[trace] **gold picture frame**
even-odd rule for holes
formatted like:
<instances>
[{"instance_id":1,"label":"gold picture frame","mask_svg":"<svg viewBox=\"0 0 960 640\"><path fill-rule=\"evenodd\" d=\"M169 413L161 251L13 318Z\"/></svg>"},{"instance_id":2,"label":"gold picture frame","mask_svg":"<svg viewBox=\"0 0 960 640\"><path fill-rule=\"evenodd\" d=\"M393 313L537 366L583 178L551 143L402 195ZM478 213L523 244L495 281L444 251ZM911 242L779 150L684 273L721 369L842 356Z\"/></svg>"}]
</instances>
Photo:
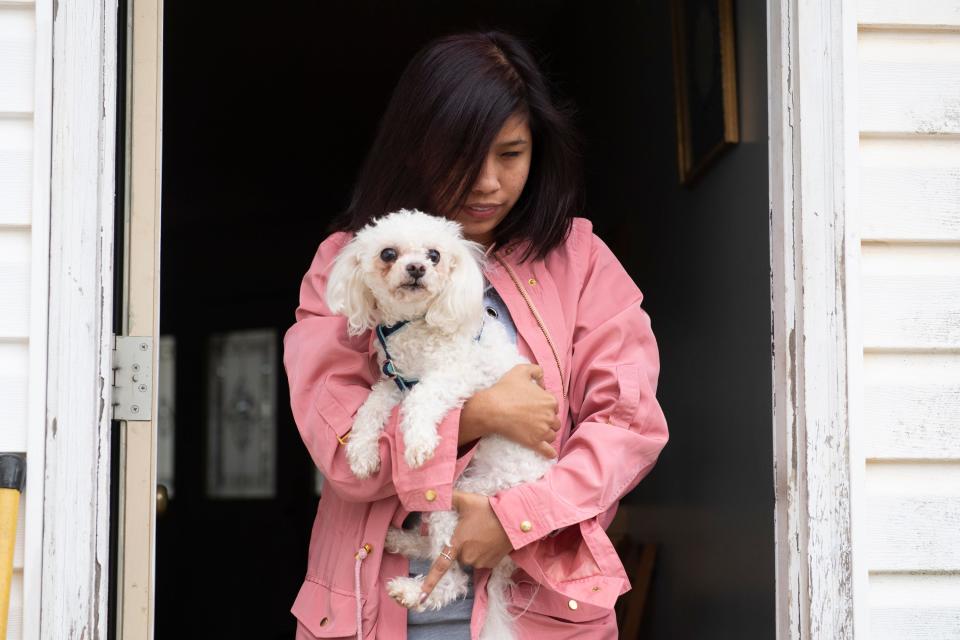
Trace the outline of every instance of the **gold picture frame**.
<instances>
[{"instance_id":1,"label":"gold picture frame","mask_svg":"<svg viewBox=\"0 0 960 640\"><path fill-rule=\"evenodd\" d=\"M739 141L739 132L733 0L672 0L674 74L677 126L677 153L680 182L688 187L694 184L720 155Z\"/></svg>"}]
</instances>

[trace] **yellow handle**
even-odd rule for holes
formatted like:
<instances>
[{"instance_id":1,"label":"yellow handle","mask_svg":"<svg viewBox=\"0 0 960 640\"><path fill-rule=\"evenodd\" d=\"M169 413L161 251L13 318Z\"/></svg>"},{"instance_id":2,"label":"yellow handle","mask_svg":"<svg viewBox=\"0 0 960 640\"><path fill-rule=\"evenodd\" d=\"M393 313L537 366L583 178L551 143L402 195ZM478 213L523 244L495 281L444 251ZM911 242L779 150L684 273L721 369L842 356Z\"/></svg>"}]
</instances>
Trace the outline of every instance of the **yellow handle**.
<instances>
[{"instance_id":1,"label":"yellow handle","mask_svg":"<svg viewBox=\"0 0 960 640\"><path fill-rule=\"evenodd\" d=\"M17 522L20 494L19 490L8 488L0 488L0 638L7 638L7 623L10 591L13 568L13 559L17 528Z\"/></svg>"}]
</instances>

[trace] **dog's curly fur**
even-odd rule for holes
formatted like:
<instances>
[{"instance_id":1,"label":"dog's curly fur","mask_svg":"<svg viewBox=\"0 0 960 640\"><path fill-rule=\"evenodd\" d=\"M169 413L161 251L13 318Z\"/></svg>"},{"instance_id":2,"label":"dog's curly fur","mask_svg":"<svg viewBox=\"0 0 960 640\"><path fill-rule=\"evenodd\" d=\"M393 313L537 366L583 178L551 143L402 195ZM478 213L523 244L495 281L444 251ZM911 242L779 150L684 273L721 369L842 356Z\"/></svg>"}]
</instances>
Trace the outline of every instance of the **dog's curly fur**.
<instances>
[{"instance_id":1,"label":"dog's curly fur","mask_svg":"<svg viewBox=\"0 0 960 640\"><path fill-rule=\"evenodd\" d=\"M348 331L355 336L379 324L409 323L388 338L388 349L400 374L420 381L403 395L392 379L380 378L358 411L346 447L348 462L357 478L368 477L380 468L378 439L395 405L402 402L400 425L408 465L418 467L431 457L440 441L436 428L445 415L479 390L490 386L512 367L528 361L520 355L500 322L483 322L483 248L463 238L460 224L415 210L402 209L378 219L358 231L334 261L327 288L327 307L348 317ZM515 485L540 478L555 460L548 460L532 450L495 434L482 437L470 464L456 483L456 489L488 496ZM449 542L457 523L456 511L424 513L430 536L393 528L387 534L386 549L410 557L434 560ZM437 609L467 593L468 576L455 561L424 603L418 602L424 576L393 578L388 584L389 595L408 608ZM508 555L492 572L488 585L489 606L481 638L494 640L508 640L513 637L507 603L514 565ZM380 364L386 357L378 342ZM423 274L415 279L410 272Z\"/></svg>"}]
</instances>

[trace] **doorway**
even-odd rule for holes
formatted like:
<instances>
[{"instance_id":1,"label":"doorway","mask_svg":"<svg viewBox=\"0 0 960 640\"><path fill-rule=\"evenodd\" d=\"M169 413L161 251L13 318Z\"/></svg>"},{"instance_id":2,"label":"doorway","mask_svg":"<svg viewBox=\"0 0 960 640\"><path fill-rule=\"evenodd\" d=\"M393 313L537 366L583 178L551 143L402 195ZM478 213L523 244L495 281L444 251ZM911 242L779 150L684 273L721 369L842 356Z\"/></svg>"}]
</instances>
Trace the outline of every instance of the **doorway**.
<instances>
[{"instance_id":1,"label":"doorway","mask_svg":"<svg viewBox=\"0 0 960 640\"><path fill-rule=\"evenodd\" d=\"M492 2L310 3L279 2L224 11L219 5L166 1L164 60L161 334L174 339L171 497L165 514L157 519L156 638L199 637L290 638L296 625L289 610L301 582L317 499L313 467L293 422L281 362L283 333L292 323L299 285L332 214L346 207L350 187L394 84L407 60L428 39L453 30L483 27L502 28L530 38L547 57L545 67L579 107L586 143L588 216L643 290L661 352L660 397L672 436L656 468L623 503L633 537L658 543L659 553L642 628L642 638L773 637L775 612L767 153L766 123L765 8L740 2L736 14L742 140L691 190L677 185L669 3ZM228 347L245 339L274 358L270 389L259 388L254 398L271 409L269 419L253 420L243 442L256 442L268 458L252 479L211 472L227 445L214 430L216 409L251 400L217 393L215 362L243 363Z\"/></svg>"}]
</instances>

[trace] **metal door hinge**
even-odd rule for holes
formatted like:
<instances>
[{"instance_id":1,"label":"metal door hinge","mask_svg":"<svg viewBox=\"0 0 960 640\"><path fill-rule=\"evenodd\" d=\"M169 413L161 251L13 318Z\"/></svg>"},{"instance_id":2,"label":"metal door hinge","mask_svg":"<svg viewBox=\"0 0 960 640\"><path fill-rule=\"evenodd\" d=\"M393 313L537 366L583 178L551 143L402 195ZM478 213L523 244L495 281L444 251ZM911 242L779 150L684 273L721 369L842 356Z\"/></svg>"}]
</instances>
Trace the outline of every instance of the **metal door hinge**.
<instances>
[{"instance_id":1,"label":"metal door hinge","mask_svg":"<svg viewBox=\"0 0 960 640\"><path fill-rule=\"evenodd\" d=\"M153 338L149 336L122 336L114 335L114 344L112 352L113 386L112 404L114 420L128 420L147 421L152 419L153 377Z\"/></svg>"}]
</instances>

